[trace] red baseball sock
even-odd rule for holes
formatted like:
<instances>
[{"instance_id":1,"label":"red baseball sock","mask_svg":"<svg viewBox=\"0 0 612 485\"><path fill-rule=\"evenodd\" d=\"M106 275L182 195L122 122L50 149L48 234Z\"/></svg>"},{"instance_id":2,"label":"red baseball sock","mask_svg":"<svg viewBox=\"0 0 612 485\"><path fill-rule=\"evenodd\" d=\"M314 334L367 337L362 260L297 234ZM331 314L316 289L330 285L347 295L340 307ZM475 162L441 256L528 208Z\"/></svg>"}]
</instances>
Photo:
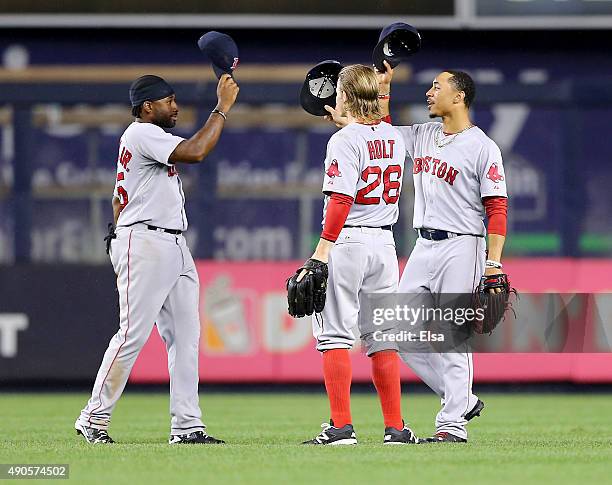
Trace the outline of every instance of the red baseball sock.
<instances>
[{"instance_id":1,"label":"red baseball sock","mask_svg":"<svg viewBox=\"0 0 612 485\"><path fill-rule=\"evenodd\" d=\"M393 427L400 430L404 427L401 412L401 391L399 359L396 351L383 351L375 353L371 356L372 364L372 375L373 381L378 393L384 418L385 427Z\"/></svg>"},{"instance_id":2,"label":"red baseball sock","mask_svg":"<svg viewBox=\"0 0 612 485\"><path fill-rule=\"evenodd\" d=\"M348 349L333 349L323 352L323 370L326 388L330 404L331 418L335 427L339 428L352 423L350 407L350 391L352 376L352 368Z\"/></svg>"}]
</instances>

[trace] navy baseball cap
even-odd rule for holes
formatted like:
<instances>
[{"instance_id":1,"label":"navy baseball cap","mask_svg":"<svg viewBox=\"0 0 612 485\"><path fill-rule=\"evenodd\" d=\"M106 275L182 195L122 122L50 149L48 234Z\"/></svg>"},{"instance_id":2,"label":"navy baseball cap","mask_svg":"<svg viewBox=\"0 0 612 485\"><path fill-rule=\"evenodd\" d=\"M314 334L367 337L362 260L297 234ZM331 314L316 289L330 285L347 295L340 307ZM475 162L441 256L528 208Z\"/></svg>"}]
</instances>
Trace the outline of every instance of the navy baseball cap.
<instances>
[{"instance_id":1,"label":"navy baseball cap","mask_svg":"<svg viewBox=\"0 0 612 485\"><path fill-rule=\"evenodd\" d=\"M300 93L300 103L304 110L311 114L318 116L323 116L329 114L324 108L325 104L335 108L336 103L336 93L339 73L344 66L335 60L325 60L314 67L308 72Z\"/></svg>"},{"instance_id":2,"label":"navy baseball cap","mask_svg":"<svg viewBox=\"0 0 612 485\"><path fill-rule=\"evenodd\" d=\"M239 55L237 45L229 35L214 31L210 31L200 37L197 44L199 48L210 61L216 76L219 78L225 73L232 75L239 62Z\"/></svg>"},{"instance_id":3,"label":"navy baseball cap","mask_svg":"<svg viewBox=\"0 0 612 485\"><path fill-rule=\"evenodd\" d=\"M415 27L405 23L397 22L386 27L381 31L378 42L373 51L372 58L373 64L380 72L384 72L385 68L383 62L385 60L394 68L402 61L419 51L421 47L421 36Z\"/></svg>"}]
</instances>

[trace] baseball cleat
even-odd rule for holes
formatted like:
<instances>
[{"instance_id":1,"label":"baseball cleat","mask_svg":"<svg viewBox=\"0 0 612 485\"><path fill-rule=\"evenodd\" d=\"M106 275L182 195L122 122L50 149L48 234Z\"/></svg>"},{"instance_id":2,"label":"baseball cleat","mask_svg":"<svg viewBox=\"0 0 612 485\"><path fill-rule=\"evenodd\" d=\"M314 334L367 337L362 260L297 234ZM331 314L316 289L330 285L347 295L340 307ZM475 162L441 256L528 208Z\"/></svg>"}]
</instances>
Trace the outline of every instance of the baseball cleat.
<instances>
[{"instance_id":1,"label":"baseball cleat","mask_svg":"<svg viewBox=\"0 0 612 485\"><path fill-rule=\"evenodd\" d=\"M419 444L419 439L413 432L410 428L404 425L403 429L400 430L396 428L392 427L386 427L385 430L384 439L383 443L391 445L412 444Z\"/></svg>"},{"instance_id":2,"label":"baseball cleat","mask_svg":"<svg viewBox=\"0 0 612 485\"><path fill-rule=\"evenodd\" d=\"M115 443L113 439L109 436L106 430L99 429L85 426L79 423L75 423L75 428L78 435L82 435L87 442L92 444L103 443L108 444Z\"/></svg>"},{"instance_id":3,"label":"baseball cleat","mask_svg":"<svg viewBox=\"0 0 612 485\"><path fill-rule=\"evenodd\" d=\"M333 422L331 419L329 423L323 423L321 426L323 429L319 435L312 439L304 442L301 444L312 445L357 445L357 439L352 424L348 424L340 428L333 427Z\"/></svg>"},{"instance_id":4,"label":"baseball cleat","mask_svg":"<svg viewBox=\"0 0 612 485\"><path fill-rule=\"evenodd\" d=\"M473 408L469 412L465 414L464 419L468 420L469 421L475 417L479 416L485 405L484 402L479 399L478 398L477 402Z\"/></svg>"},{"instance_id":5,"label":"baseball cleat","mask_svg":"<svg viewBox=\"0 0 612 485\"><path fill-rule=\"evenodd\" d=\"M169 440L169 444L223 444L226 442L208 435L202 430L190 433L181 435L171 435Z\"/></svg>"},{"instance_id":6,"label":"baseball cleat","mask_svg":"<svg viewBox=\"0 0 612 485\"><path fill-rule=\"evenodd\" d=\"M466 443L467 439L459 437L447 432L437 432L434 436L424 439L420 439L419 442L420 444L435 443Z\"/></svg>"}]
</instances>

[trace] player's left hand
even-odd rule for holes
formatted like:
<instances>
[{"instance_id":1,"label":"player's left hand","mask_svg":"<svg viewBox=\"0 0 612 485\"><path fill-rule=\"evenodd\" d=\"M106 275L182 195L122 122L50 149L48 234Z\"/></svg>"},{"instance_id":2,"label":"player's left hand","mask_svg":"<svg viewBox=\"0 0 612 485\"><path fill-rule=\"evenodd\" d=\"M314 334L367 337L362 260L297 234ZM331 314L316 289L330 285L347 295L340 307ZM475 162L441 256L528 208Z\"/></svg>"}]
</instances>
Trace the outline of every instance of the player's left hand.
<instances>
[{"instance_id":1,"label":"player's left hand","mask_svg":"<svg viewBox=\"0 0 612 485\"><path fill-rule=\"evenodd\" d=\"M485 269L485 271L484 275L487 276L499 274L501 274L504 272L500 269L492 267L489 267ZM503 290L500 288L495 288L493 289L489 289L489 293L499 293Z\"/></svg>"}]
</instances>

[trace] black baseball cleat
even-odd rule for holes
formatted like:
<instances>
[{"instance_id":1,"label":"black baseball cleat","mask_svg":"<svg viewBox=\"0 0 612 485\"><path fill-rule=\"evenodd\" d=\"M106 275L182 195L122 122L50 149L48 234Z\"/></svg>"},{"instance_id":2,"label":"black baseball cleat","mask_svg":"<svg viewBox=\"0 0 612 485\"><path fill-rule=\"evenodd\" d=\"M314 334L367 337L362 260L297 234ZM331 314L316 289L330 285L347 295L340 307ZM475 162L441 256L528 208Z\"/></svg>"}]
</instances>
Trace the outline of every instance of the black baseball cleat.
<instances>
[{"instance_id":1,"label":"black baseball cleat","mask_svg":"<svg viewBox=\"0 0 612 485\"><path fill-rule=\"evenodd\" d=\"M169 444L223 444L226 442L208 435L202 430L190 433L181 435L171 435L169 440Z\"/></svg>"},{"instance_id":2,"label":"black baseball cleat","mask_svg":"<svg viewBox=\"0 0 612 485\"><path fill-rule=\"evenodd\" d=\"M424 439L420 439L419 442L420 444L435 443L467 443L467 439L459 437L447 432L437 432L434 436Z\"/></svg>"},{"instance_id":3,"label":"black baseball cleat","mask_svg":"<svg viewBox=\"0 0 612 485\"><path fill-rule=\"evenodd\" d=\"M357 439L352 424L348 424L340 428L333 427L333 422L331 419L329 423L323 423L321 426L323 429L319 435L312 439L304 442L301 444L310 445L357 445Z\"/></svg>"},{"instance_id":4,"label":"black baseball cleat","mask_svg":"<svg viewBox=\"0 0 612 485\"><path fill-rule=\"evenodd\" d=\"M89 443L93 444L102 443L108 444L115 443L113 439L109 436L106 430L99 429L85 426L79 423L75 423L75 427L77 434L83 436L85 440Z\"/></svg>"},{"instance_id":5,"label":"black baseball cleat","mask_svg":"<svg viewBox=\"0 0 612 485\"><path fill-rule=\"evenodd\" d=\"M400 430L396 428L392 427L386 427L385 430L384 439L383 443L391 445L414 444L419 444L419 439L413 432L410 428L404 425L403 429Z\"/></svg>"},{"instance_id":6,"label":"black baseball cleat","mask_svg":"<svg viewBox=\"0 0 612 485\"><path fill-rule=\"evenodd\" d=\"M465 414L464 419L468 420L469 421L475 417L480 416L481 412L485 406L484 402L479 399L478 398L477 402L473 408L469 412Z\"/></svg>"}]
</instances>

